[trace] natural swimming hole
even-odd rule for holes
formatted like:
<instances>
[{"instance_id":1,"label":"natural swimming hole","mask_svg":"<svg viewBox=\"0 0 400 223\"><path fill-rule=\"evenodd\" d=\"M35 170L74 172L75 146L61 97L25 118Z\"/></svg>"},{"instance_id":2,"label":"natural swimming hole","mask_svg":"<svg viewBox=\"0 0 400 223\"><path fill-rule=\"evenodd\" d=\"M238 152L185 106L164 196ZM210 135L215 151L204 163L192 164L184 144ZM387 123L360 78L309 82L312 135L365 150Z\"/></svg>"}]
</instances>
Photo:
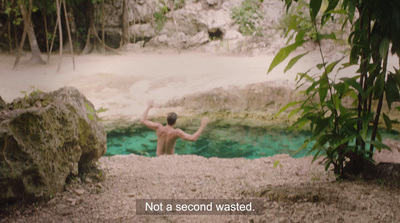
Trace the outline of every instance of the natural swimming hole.
<instances>
[{"instance_id":1,"label":"natural swimming hole","mask_svg":"<svg viewBox=\"0 0 400 223\"><path fill-rule=\"evenodd\" d=\"M177 140L175 152L180 155L189 154L193 154L205 157L233 158L242 157L249 159L271 156L278 154L288 154L293 157L297 158L305 156L311 147L298 151L305 139L309 137L311 133L306 131L295 132L282 130L263 128L256 128L244 126L233 126L215 127L205 129L200 138L195 142L190 142L179 139ZM144 128L139 128L122 132L110 132L107 137L107 149L106 156L129 154L134 154L152 157L156 156L156 152L157 138L155 132ZM383 134L383 138L392 138L396 135L390 134ZM182 129L192 134L196 129Z\"/></svg>"}]
</instances>

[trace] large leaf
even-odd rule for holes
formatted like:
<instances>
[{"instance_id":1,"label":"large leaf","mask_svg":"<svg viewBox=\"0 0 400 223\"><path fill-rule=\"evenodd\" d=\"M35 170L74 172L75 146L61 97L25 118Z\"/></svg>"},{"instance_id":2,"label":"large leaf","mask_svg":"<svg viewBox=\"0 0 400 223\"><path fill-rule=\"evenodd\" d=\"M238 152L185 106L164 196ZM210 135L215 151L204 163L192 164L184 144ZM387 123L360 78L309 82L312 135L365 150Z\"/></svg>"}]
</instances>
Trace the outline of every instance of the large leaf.
<instances>
[{"instance_id":1,"label":"large leaf","mask_svg":"<svg viewBox=\"0 0 400 223\"><path fill-rule=\"evenodd\" d=\"M391 131L392 127L392 123L390 118L384 113L383 112L383 117L386 127L387 127L387 131Z\"/></svg>"},{"instance_id":2,"label":"large leaf","mask_svg":"<svg viewBox=\"0 0 400 223\"><path fill-rule=\"evenodd\" d=\"M291 5L293 0L285 0L286 10L287 13Z\"/></svg>"},{"instance_id":3,"label":"large leaf","mask_svg":"<svg viewBox=\"0 0 400 223\"><path fill-rule=\"evenodd\" d=\"M339 95L341 95L345 92L346 88L346 85L342 82L340 82L338 83L333 86L336 90Z\"/></svg>"},{"instance_id":4,"label":"large leaf","mask_svg":"<svg viewBox=\"0 0 400 223\"><path fill-rule=\"evenodd\" d=\"M383 149L389 149L387 150L392 151L391 148L381 142L375 140L373 141L367 141L367 143L371 144L380 151Z\"/></svg>"},{"instance_id":5,"label":"large leaf","mask_svg":"<svg viewBox=\"0 0 400 223\"><path fill-rule=\"evenodd\" d=\"M374 89L375 87L374 96L373 100L374 99L376 100L380 98L384 91L385 83L385 77L384 73L380 73L377 77L375 82Z\"/></svg>"},{"instance_id":6,"label":"large leaf","mask_svg":"<svg viewBox=\"0 0 400 223\"><path fill-rule=\"evenodd\" d=\"M318 41L325 39L330 39L335 40L337 39L335 34L333 33L329 33L331 34L317 34L317 40L320 40Z\"/></svg>"},{"instance_id":7,"label":"large leaf","mask_svg":"<svg viewBox=\"0 0 400 223\"><path fill-rule=\"evenodd\" d=\"M379 48L380 57L383 58L385 58L388 52L390 41L388 38L384 38L381 42Z\"/></svg>"},{"instance_id":8,"label":"large leaf","mask_svg":"<svg viewBox=\"0 0 400 223\"><path fill-rule=\"evenodd\" d=\"M324 102L327 95L328 89L329 89L329 85L328 78L326 74L323 74L320 79L320 85L318 90L320 99L321 104L322 103Z\"/></svg>"},{"instance_id":9,"label":"large leaf","mask_svg":"<svg viewBox=\"0 0 400 223\"><path fill-rule=\"evenodd\" d=\"M353 87L354 88L363 96L365 96L365 94L360 84L353 78L341 78L341 80L342 80L346 83Z\"/></svg>"},{"instance_id":10,"label":"large leaf","mask_svg":"<svg viewBox=\"0 0 400 223\"><path fill-rule=\"evenodd\" d=\"M355 12L356 4L356 0L348 0L348 13L349 19L352 24L353 20Z\"/></svg>"},{"instance_id":11,"label":"large leaf","mask_svg":"<svg viewBox=\"0 0 400 223\"><path fill-rule=\"evenodd\" d=\"M274 58L269 67L268 72L269 74L270 72L270 71L288 57L291 52L292 52L304 43L306 41L302 40L304 41L296 42L294 43L281 49Z\"/></svg>"},{"instance_id":12,"label":"large leaf","mask_svg":"<svg viewBox=\"0 0 400 223\"><path fill-rule=\"evenodd\" d=\"M331 14L336 7L339 1L340 0L333 0L329 1L329 4L324 13L324 14L321 19L321 24L324 25L326 21L326 19L330 17L331 15Z\"/></svg>"},{"instance_id":13,"label":"large leaf","mask_svg":"<svg viewBox=\"0 0 400 223\"><path fill-rule=\"evenodd\" d=\"M331 63L326 67L326 72L325 70L326 74L327 74L331 73L334 68L343 58L338 60L337 60Z\"/></svg>"},{"instance_id":14,"label":"large leaf","mask_svg":"<svg viewBox=\"0 0 400 223\"><path fill-rule=\"evenodd\" d=\"M297 23L298 16L296 15L294 15L290 17L289 24L287 28L287 30L285 36L286 37L291 30L296 30L298 24Z\"/></svg>"},{"instance_id":15,"label":"large leaf","mask_svg":"<svg viewBox=\"0 0 400 223\"><path fill-rule=\"evenodd\" d=\"M329 117L327 118L319 119L316 121L316 125L314 133L314 135L319 135L323 133L324 133L325 130L331 126L330 118ZM325 140L324 142L326 143ZM322 145L324 144L319 144Z\"/></svg>"},{"instance_id":16,"label":"large leaf","mask_svg":"<svg viewBox=\"0 0 400 223\"><path fill-rule=\"evenodd\" d=\"M303 41L304 39L305 33L306 35L307 30L299 30L296 36L295 41L298 42Z\"/></svg>"},{"instance_id":17,"label":"large leaf","mask_svg":"<svg viewBox=\"0 0 400 223\"><path fill-rule=\"evenodd\" d=\"M291 102L285 105L285 106L281 108L275 116L276 117L281 114L281 113L285 111L289 108L294 106L303 102L304 101L293 101L295 102Z\"/></svg>"},{"instance_id":18,"label":"large leaf","mask_svg":"<svg viewBox=\"0 0 400 223\"><path fill-rule=\"evenodd\" d=\"M396 73L394 73L392 74L394 79L396 82L399 88L400 88L400 70L398 70L395 68Z\"/></svg>"},{"instance_id":19,"label":"large leaf","mask_svg":"<svg viewBox=\"0 0 400 223\"><path fill-rule=\"evenodd\" d=\"M304 56L309 53L307 52L302 54L301 54L291 59L288 64L284 70L284 73L293 67L298 61L299 60Z\"/></svg>"},{"instance_id":20,"label":"large leaf","mask_svg":"<svg viewBox=\"0 0 400 223\"><path fill-rule=\"evenodd\" d=\"M315 19L321 7L322 1L323 0L310 0L310 14L312 21L315 21Z\"/></svg>"},{"instance_id":21,"label":"large leaf","mask_svg":"<svg viewBox=\"0 0 400 223\"><path fill-rule=\"evenodd\" d=\"M386 97L389 109L391 109L391 104L396 101L400 101L400 96L398 87L395 79L392 74L389 74L387 80L386 93Z\"/></svg>"}]
</instances>

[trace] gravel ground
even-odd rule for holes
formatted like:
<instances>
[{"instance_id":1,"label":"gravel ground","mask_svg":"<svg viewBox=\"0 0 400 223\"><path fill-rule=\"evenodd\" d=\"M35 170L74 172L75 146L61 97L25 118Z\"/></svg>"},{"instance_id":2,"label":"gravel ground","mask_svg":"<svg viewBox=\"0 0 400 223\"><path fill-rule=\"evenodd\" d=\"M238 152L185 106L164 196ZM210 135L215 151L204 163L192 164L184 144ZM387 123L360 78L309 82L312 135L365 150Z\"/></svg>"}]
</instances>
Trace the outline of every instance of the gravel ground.
<instances>
[{"instance_id":1,"label":"gravel ground","mask_svg":"<svg viewBox=\"0 0 400 223\"><path fill-rule=\"evenodd\" d=\"M17 208L10 208L6 213L0 214L1 222L400 222L400 196L398 188L385 186L383 182L358 180L350 182L346 181L340 182L335 181L332 171L325 172L324 167L317 162L311 163L312 157L292 158L287 155L279 155L251 160L240 158L231 159L207 158L194 155L174 155L151 158L133 155L118 155L111 157L101 157L99 164L101 181L83 177L74 179L67 185L65 190L46 203L39 203ZM136 199L260 199L263 205L261 215L165 215L160 216L148 215L136 215Z\"/></svg>"}]
</instances>

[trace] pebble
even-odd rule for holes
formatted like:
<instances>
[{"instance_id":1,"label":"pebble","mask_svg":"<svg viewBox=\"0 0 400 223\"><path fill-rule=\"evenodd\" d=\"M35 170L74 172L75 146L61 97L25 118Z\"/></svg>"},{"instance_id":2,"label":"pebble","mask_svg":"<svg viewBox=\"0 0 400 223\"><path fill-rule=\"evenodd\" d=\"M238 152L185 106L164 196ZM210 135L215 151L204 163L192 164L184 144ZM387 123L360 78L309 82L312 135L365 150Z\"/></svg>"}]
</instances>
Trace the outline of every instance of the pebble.
<instances>
[{"instance_id":1,"label":"pebble","mask_svg":"<svg viewBox=\"0 0 400 223\"><path fill-rule=\"evenodd\" d=\"M66 198L68 199L66 200L70 202L72 206L75 206L77 202L77 200L73 198Z\"/></svg>"},{"instance_id":2,"label":"pebble","mask_svg":"<svg viewBox=\"0 0 400 223\"><path fill-rule=\"evenodd\" d=\"M75 189L74 192L78 195L83 195L85 192L85 190L81 189Z\"/></svg>"},{"instance_id":3,"label":"pebble","mask_svg":"<svg viewBox=\"0 0 400 223\"><path fill-rule=\"evenodd\" d=\"M58 204L56 207L57 209L62 210L66 208L68 206L64 204Z\"/></svg>"}]
</instances>

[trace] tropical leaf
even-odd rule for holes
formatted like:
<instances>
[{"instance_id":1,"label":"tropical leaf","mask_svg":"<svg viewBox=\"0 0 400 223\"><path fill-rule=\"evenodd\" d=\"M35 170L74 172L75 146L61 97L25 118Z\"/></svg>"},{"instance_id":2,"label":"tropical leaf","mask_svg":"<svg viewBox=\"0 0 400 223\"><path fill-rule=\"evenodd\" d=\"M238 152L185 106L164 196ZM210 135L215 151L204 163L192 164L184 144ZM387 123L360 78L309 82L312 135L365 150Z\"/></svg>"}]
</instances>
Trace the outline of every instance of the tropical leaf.
<instances>
[{"instance_id":1,"label":"tropical leaf","mask_svg":"<svg viewBox=\"0 0 400 223\"><path fill-rule=\"evenodd\" d=\"M375 100L380 98L380 97L384 91L385 83L385 77L384 73L382 73L378 75L376 79L374 87L375 87L374 96L374 98Z\"/></svg>"},{"instance_id":2,"label":"tropical leaf","mask_svg":"<svg viewBox=\"0 0 400 223\"><path fill-rule=\"evenodd\" d=\"M310 52L306 52L306 53L301 54L291 59L288 64L284 70L284 74L285 73L295 65L298 61L299 60L304 56Z\"/></svg>"},{"instance_id":3,"label":"tropical leaf","mask_svg":"<svg viewBox=\"0 0 400 223\"><path fill-rule=\"evenodd\" d=\"M353 22L353 20L355 12L356 4L356 0L348 0L348 16L351 23Z\"/></svg>"},{"instance_id":4,"label":"tropical leaf","mask_svg":"<svg viewBox=\"0 0 400 223\"><path fill-rule=\"evenodd\" d=\"M387 80L386 89L386 97L389 109L391 109L391 104L396 101L400 101L400 96L398 87L395 79L392 74L389 74Z\"/></svg>"},{"instance_id":5,"label":"tropical leaf","mask_svg":"<svg viewBox=\"0 0 400 223\"><path fill-rule=\"evenodd\" d=\"M328 78L326 74L323 74L320 79L319 88L318 93L319 91L320 102L322 103L324 102L327 95L327 94L329 87L329 82Z\"/></svg>"},{"instance_id":6,"label":"tropical leaf","mask_svg":"<svg viewBox=\"0 0 400 223\"><path fill-rule=\"evenodd\" d=\"M318 41L326 39L330 39L335 40L337 39L335 34L333 33L329 33L331 34L317 34L317 39Z\"/></svg>"},{"instance_id":7,"label":"tropical leaf","mask_svg":"<svg viewBox=\"0 0 400 223\"><path fill-rule=\"evenodd\" d=\"M323 26L326 22L326 19L329 18L334 11L334 10L338 4L339 2L339 0L333 0L329 1L329 4L324 13L324 14L321 18L321 23Z\"/></svg>"},{"instance_id":8,"label":"tropical leaf","mask_svg":"<svg viewBox=\"0 0 400 223\"><path fill-rule=\"evenodd\" d=\"M383 149L389 149L387 150L392 151L391 148L381 142L374 140L372 141L367 141L367 143L371 144L380 151Z\"/></svg>"},{"instance_id":9,"label":"tropical leaf","mask_svg":"<svg viewBox=\"0 0 400 223\"><path fill-rule=\"evenodd\" d=\"M379 51L381 58L385 58L388 52L390 41L388 38L384 38L381 42L379 47Z\"/></svg>"},{"instance_id":10,"label":"tropical leaf","mask_svg":"<svg viewBox=\"0 0 400 223\"><path fill-rule=\"evenodd\" d=\"M298 47L302 45L305 41L303 40L304 41L296 42L294 43L281 49L274 58L269 67L268 72L269 73L271 72L274 67L275 67L288 57L290 53L297 49Z\"/></svg>"},{"instance_id":11,"label":"tropical leaf","mask_svg":"<svg viewBox=\"0 0 400 223\"><path fill-rule=\"evenodd\" d=\"M277 114L274 116L276 117L281 114L281 113L285 111L289 108L298 104L302 103L304 101L294 101L296 102L291 102L287 104L279 110Z\"/></svg>"},{"instance_id":12,"label":"tropical leaf","mask_svg":"<svg viewBox=\"0 0 400 223\"><path fill-rule=\"evenodd\" d=\"M387 131L391 131L392 127L392 122L390 118L384 113L383 112L383 117L387 130Z\"/></svg>"},{"instance_id":13,"label":"tropical leaf","mask_svg":"<svg viewBox=\"0 0 400 223\"><path fill-rule=\"evenodd\" d=\"M365 94L360 84L353 78L341 78L341 80L342 80L346 83L353 87L354 88L363 96L365 96Z\"/></svg>"},{"instance_id":14,"label":"tropical leaf","mask_svg":"<svg viewBox=\"0 0 400 223\"><path fill-rule=\"evenodd\" d=\"M320 9L322 4L322 0L310 0L310 14L312 21L315 21L315 19Z\"/></svg>"}]
</instances>

